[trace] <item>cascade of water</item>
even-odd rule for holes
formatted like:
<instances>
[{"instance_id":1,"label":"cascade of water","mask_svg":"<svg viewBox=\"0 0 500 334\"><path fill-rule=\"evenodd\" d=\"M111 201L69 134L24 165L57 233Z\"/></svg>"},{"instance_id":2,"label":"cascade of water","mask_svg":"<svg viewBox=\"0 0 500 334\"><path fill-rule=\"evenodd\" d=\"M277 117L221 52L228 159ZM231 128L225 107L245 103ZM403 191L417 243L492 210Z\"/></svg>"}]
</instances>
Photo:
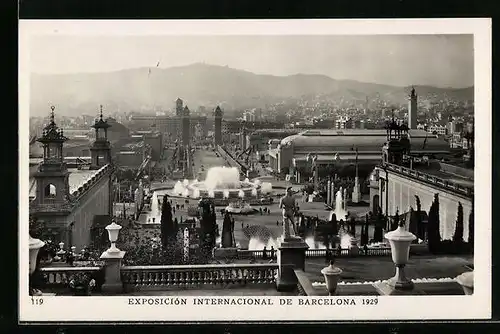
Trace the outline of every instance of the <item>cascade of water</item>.
<instances>
[{"instance_id":1,"label":"cascade of water","mask_svg":"<svg viewBox=\"0 0 500 334\"><path fill-rule=\"evenodd\" d=\"M341 220L346 221L347 217L347 211L344 209L343 204L344 201L343 196L342 187L338 192L337 190L336 197L335 214L338 221Z\"/></svg>"},{"instance_id":2,"label":"cascade of water","mask_svg":"<svg viewBox=\"0 0 500 334\"><path fill-rule=\"evenodd\" d=\"M205 184L207 189L212 190L219 188L227 188L232 189L240 187L240 183L239 172L237 168L233 167L230 168L222 166L224 167L213 167L208 170L205 180Z\"/></svg>"},{"instance_id":3,"label":"cascade of water","mask_svg":"<svg viewBox=\"0 0 500 334\"><path fill-rule=\"evenodd\" d=\"M153 192L151 200L151 216L155 217L159 215L158 198L157 193L155 192Z\"/></svg>"}]
</instances>

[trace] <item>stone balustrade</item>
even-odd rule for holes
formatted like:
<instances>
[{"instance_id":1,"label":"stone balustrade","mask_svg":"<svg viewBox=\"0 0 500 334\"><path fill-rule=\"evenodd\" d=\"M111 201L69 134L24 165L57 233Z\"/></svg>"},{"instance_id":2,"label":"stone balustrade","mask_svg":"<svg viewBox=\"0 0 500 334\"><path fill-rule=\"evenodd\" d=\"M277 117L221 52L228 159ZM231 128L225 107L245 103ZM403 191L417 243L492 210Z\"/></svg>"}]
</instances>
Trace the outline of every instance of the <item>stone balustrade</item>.
<instances>
[{"instance_id":1,"label":"stone balustrade","mask_svg":"<svg viewBox=\"0 0 500 334\"><path fill-rule=\"evenodd\" d=\"M228 264L218 265L176 265L154 266L125 266L121 267L121 280L124 285L125 291L129 290L183 288L200 288L204 286L217 285L223 286L232 285L263 284L271 284L275 283L278 269L278 264Z\"/></svg>"},{"instance_id":2,"label":"stone balustrade","mask_svg":"<svg viewBox=\"0 0 500 334\"><path fill-rule=\"evenodd\" d=\"M64 289L69 287L69 282L72 275L79 273L86 273L96 280L97 287L102 283L104 278L103 267L95 266L97 267L46 267L40 269L41 279L40 283L44 288L53 289Z\"/></svg>"},{"instance_id":3,"label":"stone balustrade","mask_svg":"<svg viewBox=\"0 0 500 334\"><path fill-rule=\"evenodd\" d=\"M380 168L386 167L388 171L389 170L404 175L426 182L438 187L443 188L452 192L469 197L473 197L474 193L473 187L466 186L455 182L437 177L433 175L427 174L420 171L408 168L403 166L387 163Z\"/></svg>"},{"instance_id":4,"label":"stone balustrade","mask_svg":"<svg viewBox=\"0 0 500 334\"><path fill-rule=\"evenodd\" d=\"M351 257L374 256L391 256L391 247L382 247L380 248L368 248L366 251L362 248L359 249L359 252L354 253L349 251L351 250L346 248L340 250L338 249L330 249L330 255L337 257ZM263 250L238 250L238 259L263 259ZM305 252L305 256L309 258L316 257L326 257L327 253L327 249L307 249ZM266 250L267 255L266 259L271 259L271 253L270 249ZM277 254L276 249L273 257L276 258Z\"/></svg>"}]
</instances>

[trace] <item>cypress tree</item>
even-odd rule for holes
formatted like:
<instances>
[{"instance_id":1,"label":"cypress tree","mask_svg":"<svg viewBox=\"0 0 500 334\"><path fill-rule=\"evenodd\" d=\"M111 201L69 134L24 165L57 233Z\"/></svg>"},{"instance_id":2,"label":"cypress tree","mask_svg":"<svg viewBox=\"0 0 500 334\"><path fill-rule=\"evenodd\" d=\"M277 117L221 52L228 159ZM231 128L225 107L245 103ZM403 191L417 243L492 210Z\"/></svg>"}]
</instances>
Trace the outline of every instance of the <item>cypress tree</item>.
<instances>
[{"instance_id":1,"label":"cypress tree","mask_svg":"<svg viewBox=\"0 0 500 334\"><path fill-rule=\"evenodd\" d=\"M453 242L458 246L462 244L463 242L463 231L464 227L463 216L463 207L461 203L459 202L456 222L454 235L453 236Z\"/></svg>"},{"instance_id":2,"label":"cypress tree","mask_svg":"<svg viewBox=\"0 0 500 334\"><path fill-rule=\"evenodd\" d=\"M439 201L438 194L434 194L434 200L429 211L428 226L428 241L429 251L434 254L438 252L441 241L441 237L439 229L440 224L439 217Z\"/></svg>"},{"instance_id":3,"label":"cypress tree","mask_svg":"<svg viewBox=\"0 0 500 334\"><path fill-rule=\"evenodd\" d=\"M396 230L398 228L400 219L399 214L399 209L397 209L392 222L391 226L391 230Z\"/></svg>"},{"instance_id":4,"label":"cypress tree","mask_svg":"<svg viewBox=\"0 0 500 334\"><path fill-rule=\"evenodd\" d=\"M222 235L221 244L222 242L222 247L227 248L232 247L232 239L233 241L232 235L231 220L228 212L226 210L223 221Z\"/></svg>"},{"instance_id":5,"label":"cypress tree","mask_svg":"<svg viewBox=\"0 0 500 334\"><path fill-rule=\"evenodd\" d=\"M425 240L425 228L422 219L421 210L422 212L421 205L421 204L419 196L415 195L416 206L415 219L416 229L416 233L417 237L423 240Z\"/></svg>"},{"instance_id":6,"label":"cypress tree","mask_svg":"<svg viewBox=\"0 0 500 334\"><path fill-rule=\"evenodd\" d=\"M468 242L470 249L471 252L475 251L474 250L474 203L472 203L472 207L471 211L469 215L469 225L468 238Z\"/></svg>"},{"instance_id":7,"label":"cypress tree","mask_svg":"<svg viewBox=\"0 0 500 334\"><path fill-rule=\"evenodd\" d=\"M417 221L417 217L420 215L414 211L412 207L410 207L410 209L408 213L409 217L409 222L408 231L418 236L417 226L418 222Z\"/></svg>"},{"instance_id":8,"label":"cypress tree","mask_svg":"<svg viewBox=\"0 0 500 334\"><path fill-rule=\"evenodd\" d=\"M161 217L160 222L161 240L163 249L166 249L169 241L173 237L175 237L175 228L174 223L172 219L172 209L167 197L166 195L163 200L161 212Z\"/></svg>"},{"instance_id":9,"label":"cypress tree","mask_svg":"<svg viewBox=\"0 0 500 334\"><path fill-rule=\"evenodd\" d=\"M385 223L384 222L384 217L381 208L378 208L378 212L376 215L375 220L374 235L373 240L374 238L374 242L382 242L383 238L383 227Z\"/></svg>"}]
</instances>

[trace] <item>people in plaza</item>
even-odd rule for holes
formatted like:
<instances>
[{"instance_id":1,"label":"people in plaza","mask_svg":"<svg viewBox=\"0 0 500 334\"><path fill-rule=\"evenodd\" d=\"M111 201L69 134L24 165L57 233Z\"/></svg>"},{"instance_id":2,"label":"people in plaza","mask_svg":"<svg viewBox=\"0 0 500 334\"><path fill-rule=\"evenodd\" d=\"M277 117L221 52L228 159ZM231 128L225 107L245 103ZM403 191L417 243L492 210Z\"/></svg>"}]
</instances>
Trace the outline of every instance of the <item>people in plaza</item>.
<instances>
[{"instance_id":1,"label":"people in plaza","mask_svg":"<svg viewBox=\"0 0 500 334\"><path fill-rule=\"evenodd\" d=\"M264 260L267 259L267 248L265 245L263 248L263 255L262 257Z\"/></svg>"}]
</instances>

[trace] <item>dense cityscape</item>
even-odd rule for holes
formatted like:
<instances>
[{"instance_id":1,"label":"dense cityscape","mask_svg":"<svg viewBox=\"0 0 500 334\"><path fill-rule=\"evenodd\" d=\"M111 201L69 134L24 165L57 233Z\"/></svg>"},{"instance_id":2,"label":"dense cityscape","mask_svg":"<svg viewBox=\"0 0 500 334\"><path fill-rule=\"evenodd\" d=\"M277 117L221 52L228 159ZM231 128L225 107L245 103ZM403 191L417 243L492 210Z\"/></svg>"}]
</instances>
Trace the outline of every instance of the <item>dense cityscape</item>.
<instances>
[{"instance_id":1,"label":"dense cityscape","mask_svg":"<svg viewBox=\"0 0 500 334\"><path fill-rule=\"evenodd\" d=\"M457 295L473 294L474 244L474 88L442 88L420 85L403 87L337 81L338 90L310 94L302 75L261 80L298 80L278 94L256 95L243 89L240 97L232 92L218 98L212 91L173 98L152 94L155 83L149 80L149 95L125 90L94 104L100 73L91 80L81 75L78 80L93 82L86 94L93 97L72 100L71 94L61 93L53 106L45 93L34 93L30 122L29 153L30 295L99 296L109 295L202 296L220 295L299 296ZM141 73L143 80L171 71L214 73L233 73L230 67L197 64L175 69L158 69L160 62L154 67L106 74L110 83L124 73ZM56 87L80 86L71 75L49 80L60 80ZM303 87L304 94L284 95ZM243 79L233 85L247 86ZM255 77L238 71L240 77ZM316 82L317 76L306 79Z\"/></svg>"}]
</instances>

